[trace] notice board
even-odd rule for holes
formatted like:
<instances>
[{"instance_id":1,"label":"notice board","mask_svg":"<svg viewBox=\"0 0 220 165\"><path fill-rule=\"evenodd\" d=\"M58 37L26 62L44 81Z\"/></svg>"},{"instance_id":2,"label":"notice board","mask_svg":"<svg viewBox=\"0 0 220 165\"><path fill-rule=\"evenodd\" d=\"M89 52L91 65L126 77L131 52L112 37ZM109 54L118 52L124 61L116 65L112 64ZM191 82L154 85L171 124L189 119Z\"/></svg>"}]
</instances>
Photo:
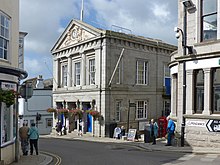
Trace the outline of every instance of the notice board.
<instances>
[{"instance_id":1,"label":"notice board","mask_svg":"<svg viewBox=\"0 0 220 165\"><path fill-rule=\"evenodd\" d=\"M135 140L136 130L137 129L129 129L127 140L132 141L134 141Z\"/></svg>"}]
</instances>

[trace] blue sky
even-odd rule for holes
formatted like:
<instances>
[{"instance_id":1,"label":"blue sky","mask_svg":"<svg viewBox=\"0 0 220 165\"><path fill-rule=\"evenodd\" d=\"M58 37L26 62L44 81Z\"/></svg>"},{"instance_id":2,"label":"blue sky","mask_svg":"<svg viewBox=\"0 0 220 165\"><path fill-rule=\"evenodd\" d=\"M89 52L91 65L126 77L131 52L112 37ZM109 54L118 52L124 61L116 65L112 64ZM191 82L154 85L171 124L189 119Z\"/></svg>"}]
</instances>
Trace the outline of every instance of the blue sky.
<instances>
[{"instance_id":1,"label":"blue sky","mask_svg":"<svg viewBox=\"0 0 220 165\"><path fill-rule=\"evenodd\" d=\"M129 30L133 34L162 40L165 42L173 44L178 44L173 30L176 25L177 27L177 0L102 0L84 0L84 22L92 25L96 27L112 30L115 30L114 26L119 26ZM52 78L52 60L51 49L72 18L73 19L80 19L81 0L20 0L20 31L27 32L28 34L25 39L25 69L29 74L28 78L36 77L39 75L43 75L43 79Z\"/></svg>"}]
</instances>

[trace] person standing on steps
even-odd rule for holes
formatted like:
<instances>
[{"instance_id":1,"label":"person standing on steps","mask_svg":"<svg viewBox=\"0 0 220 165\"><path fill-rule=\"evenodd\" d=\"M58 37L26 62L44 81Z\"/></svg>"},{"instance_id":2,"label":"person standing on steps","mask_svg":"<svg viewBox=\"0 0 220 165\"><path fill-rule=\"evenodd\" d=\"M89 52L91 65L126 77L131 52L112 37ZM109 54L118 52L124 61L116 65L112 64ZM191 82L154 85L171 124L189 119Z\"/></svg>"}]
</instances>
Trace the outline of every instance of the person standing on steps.
<instances>
[{"instance_id":1,"label":"person standing on steps","mask_svg":"<svg viewBox=\"0 0 220 165\"><path fill-rule=\"evenodd\" d=\"M24 155L28 155L28 147L29 145L28 138L29 126L28 128L27 124L23 123L23 125L20 129L19 127L19 135L21 143L21 147L23 154Z\"/></svg>"},{"instance_id":2,"label":"person standing on steps","mask_svg":"<svg viewBox=\"0 0 220 165\"><path fill-rule=\"evenodd\" d=\"M157 122L154 121L154 119L151 119L150 127L151 129L151 137L153 138L153 142L152 145L155 145L156 143L156 139L158 135L158 126Z\"/></svg>"},{"instance_id":3,"label":"person standing on steps","mask_svg":"<svg viewBox=\"0 0 220 165\"><path fill-rule=\"evenodd\" d=\"M30 155L33 155L33 148L35 148L36 155L38 155L38 145L39 133L37 127L36 128L35 123L32 123L28 133L30 141Z\"/></svg>"}]
</instances>

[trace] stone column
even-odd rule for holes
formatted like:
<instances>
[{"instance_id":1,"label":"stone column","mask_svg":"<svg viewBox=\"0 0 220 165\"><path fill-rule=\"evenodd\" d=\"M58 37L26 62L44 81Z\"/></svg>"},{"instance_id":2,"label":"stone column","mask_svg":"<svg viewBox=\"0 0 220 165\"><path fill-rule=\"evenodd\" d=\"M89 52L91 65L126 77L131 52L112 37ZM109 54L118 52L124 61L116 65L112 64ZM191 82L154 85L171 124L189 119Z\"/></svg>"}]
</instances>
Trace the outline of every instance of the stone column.
<instances>
[{"instance_id":1,"label":"stone column","mask_svg":"<svg viewBox=\"0 0 220 165\"><path fill-rule=\"evenodd\" d=\"M86 86L86 55L83 53L81 53L82 60L81 61L81 76L82 74L80 81L80 85L84 86L85 84Z\"/></svg>"},{"instance_id":2,"label":"stone column","mask_svg":"<svg viewBox=\"0 0 220 165\"><path fill-rule=\"evenodd\" d=\"M194 83L195 85L193 75L193 70L187 70L186 73L186 78L187 76L186 83L186 92L187 90L186 95L186 114L191 115L194 113L194 106L193 102L194 98Z\"/></svg>"},{"instance_id":3,"label":"stone column","mask_svg":"<svg viewBox=\"0 0 220 165\"><path fill-rule=\"evenodd\" d=\"M211 98L211 92L212 94L211 89L211 68L205 68L204 70L203 68L204 74L204 107L203 114L206 115L210 115L211 113L211 106L212 108L211 103L212 105Z\"/></svg>"},{"instance_id":4,"label":"stone column","mask_svg":"<svg viewBox=\"0 0 220 165\"><path fill-rule=\"evenodd\" d=\"M53 88L56 89L57 89L60 84L60 75L59 77L60 72L60 68L59 59L55 59L54 61L53 68L53 77L54 75Z\"/></svg>"},{"instance_id":5,"label":"stone column","mask_svg":"<svg viewBox=\"0 0 220 165\"><path fill-rule=\"evenodd\" d=\"M68 63L67 74L67 87L71 87L73 83L72 82L72 59L69 55L68 59Z\"/></svg>"},{"instance_id":6,"label":"stone column","mask_svg":"<svg viewBox=\"0 0 220 165\"><path fill-rule=\"evenodd\" d=\"M171 98L171 103L172 101L171 108L171 115L175 117L177 116L177 95L178 97L176 90L177 92L177 78L176 74L171 75L172 77L171 82L172 80L171 93L172 93Z\"/></svg>"}]
</instances>

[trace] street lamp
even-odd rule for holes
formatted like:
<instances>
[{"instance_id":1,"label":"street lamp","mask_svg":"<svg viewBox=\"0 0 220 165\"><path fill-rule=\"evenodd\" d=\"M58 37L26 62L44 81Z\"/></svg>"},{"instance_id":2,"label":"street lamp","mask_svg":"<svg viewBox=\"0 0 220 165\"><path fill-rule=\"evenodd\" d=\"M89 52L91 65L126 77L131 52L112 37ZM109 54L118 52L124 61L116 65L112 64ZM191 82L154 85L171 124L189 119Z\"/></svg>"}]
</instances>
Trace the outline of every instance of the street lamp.
<instances>
[{"instance_id":1,"label":"street lamp","mask_svg":"<svg viewBox=\"0 0 220 165\"><path fill-rule=\"evenodd\" d=\"M183 30L177 27L174 28L174 30L176 33L176 38L179 39L181 33L182 37L182 41L183 55L184 56L186 55L186 51L188 48L188 54L193 54L193 47L191 46L187 46L187 10L193 8L194 6L194 5L191 0L183 0L182 3L183 3L184 11L183 26ZM184 146L184 142L185 126L185 119L184 115L186 112L186 65L184 59L183 61L183 108L182 116L181 133L181 144L182 148Z\"/></svg>"}]
</instances>

